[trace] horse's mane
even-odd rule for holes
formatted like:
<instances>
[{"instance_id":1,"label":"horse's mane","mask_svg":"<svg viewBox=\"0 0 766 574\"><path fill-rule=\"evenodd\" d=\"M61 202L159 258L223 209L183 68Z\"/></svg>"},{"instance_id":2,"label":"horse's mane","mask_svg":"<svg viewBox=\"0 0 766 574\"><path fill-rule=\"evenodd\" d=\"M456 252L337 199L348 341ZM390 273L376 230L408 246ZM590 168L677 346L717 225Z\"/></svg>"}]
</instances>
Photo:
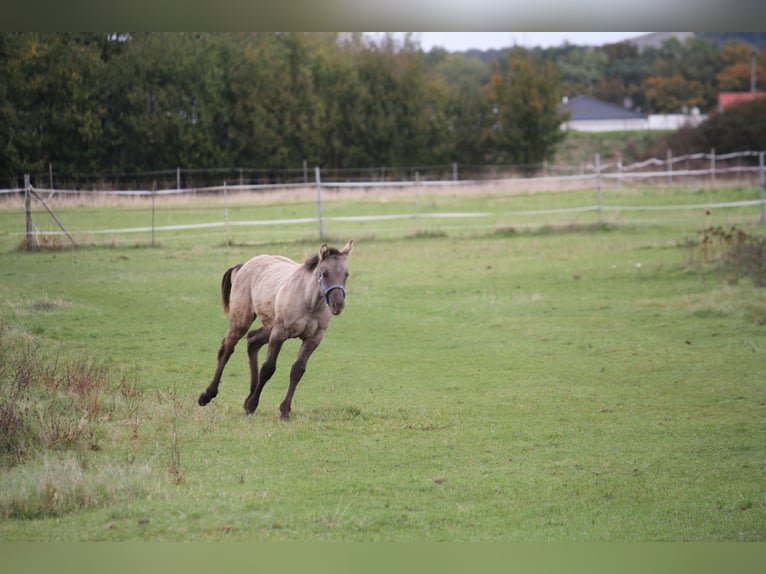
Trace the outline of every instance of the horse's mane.
<instances>
[{"instance_id":1,"label":"horse's mane","mask_svg":"<svg viewBox=\"0 0 766 574\"><path fill-rule=\"evenodd\" d=\"M307 271L314 271L318 265L320 260L319 254L315 254L304 261L304 266ZM328 257L336 255L341 255L341 252L337 248L333 247L328 247L325 257Z\"/></svg>"}]
</instances>

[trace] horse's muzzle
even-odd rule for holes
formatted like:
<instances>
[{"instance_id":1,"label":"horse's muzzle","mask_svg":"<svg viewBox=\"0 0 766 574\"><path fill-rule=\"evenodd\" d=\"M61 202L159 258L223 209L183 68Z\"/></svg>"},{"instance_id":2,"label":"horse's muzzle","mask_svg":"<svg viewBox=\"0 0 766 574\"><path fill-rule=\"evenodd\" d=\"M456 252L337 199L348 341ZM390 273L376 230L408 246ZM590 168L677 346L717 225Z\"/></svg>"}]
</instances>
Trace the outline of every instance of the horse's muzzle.
<instances>
[{"instance_id":1,"label":"horse's muzzle","mask_svg":"<svg viewBox=\"0 0 766 574\"><path fill-rule=\"evenodd\" d=\"M328 292L326 296L326 301L333 315L340 315L345 307L345 291L339 288L337 291L333 291L332 293Z\"/></svg>"}]
</instances>

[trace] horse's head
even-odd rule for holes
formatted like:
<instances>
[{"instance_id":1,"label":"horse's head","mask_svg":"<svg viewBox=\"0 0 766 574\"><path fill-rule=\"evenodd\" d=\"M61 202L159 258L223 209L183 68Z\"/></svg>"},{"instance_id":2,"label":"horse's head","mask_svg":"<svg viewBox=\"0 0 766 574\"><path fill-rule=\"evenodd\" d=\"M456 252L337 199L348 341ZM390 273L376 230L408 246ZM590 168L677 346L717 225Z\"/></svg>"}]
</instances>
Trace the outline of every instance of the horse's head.
<instances>
[{"instance_id":1,"label":"horse's head","mask_svg":"<svg viewBox=\"0 0 766 574\"><path fill-rule=\"evenodd\" d=\"M353 240L350 240L340 251L325 244L321 246L318 256L318 263L316 271L319 286L322 292L324 300L330 308L333 315L339 315L345 307L345 286L348 276L347 259L353 247Z\"/></svg>"}]
</instances>

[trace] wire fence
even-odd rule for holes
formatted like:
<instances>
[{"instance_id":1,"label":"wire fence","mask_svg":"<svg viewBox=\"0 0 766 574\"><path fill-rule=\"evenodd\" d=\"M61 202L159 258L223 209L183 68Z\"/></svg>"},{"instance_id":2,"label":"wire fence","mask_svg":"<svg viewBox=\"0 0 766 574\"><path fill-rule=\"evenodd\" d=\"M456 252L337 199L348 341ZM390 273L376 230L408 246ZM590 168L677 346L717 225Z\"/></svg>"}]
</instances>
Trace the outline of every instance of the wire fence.
<instances>
[{"instance_id":1,"label":"wire fence","mask_svg":"<svg viewBox=\"0 0 766 574\"><path fill-rule=\"evenodd\" d=\"M216 176L237 176L210 186L181 187L184 176L208 180L212 172L175 171L175 184L164 188L106 185L90 189L41 187L34 185L32 176L26 176L23 187L0 189L0 197L24 196L25 230L7 230L9 236L23 235L28 245L39 245L48 238L65 237L70 243L93 242L95 237L149 236L153 245L158 236L186 232L222 234L230 241L234 230L269 230L268 236L326 236L326 226L337 229L340 224L392 226L397 222L407 222L406 229L425 229L428 223L463 222L463 227L496 227L509 219L534 216L561 216L573 220L587 213L600 221L609 213L705 210L760 207L760 222L766 218L766 175L764 171L764 152L749 151L720 155L710 152L673 157L670 151L665 159L654 158L624 166L620 161L602 162L598 155L582 166L536 165L534 175L518 175L518 171L484 169L480 177L467 179L465 171L456 164L431 168L409 168L361 170L285 170L281 182L253 183L254 171L218 169ZM714 201L673 203L636 201L630 196L604 198L604 193L613 189L668 188L686 186L714 188L733 185L761 189L744 197ZM463 195L476 188L506 196L522 192L588 191L576 199L554 194L534 208L512 209L509 203L502 209L449 209L449 205L433 199L434 193ZM71 213L60 220L52 204L68 199L83 201L134 200L132 215L121 217L118 225L100 223L92 216L81 222ZM379 200L373 210L357 201L354 213L323 212L323 201L344 190L356 193L357 199ZM243 198L263 198L267 196L300 206L286 212L264 207L267 202L260 202L257 208L243 206ZM193 210L170 198L194 198L209 197L208 209ZM31 214L42 206L56 225L41 226L34 222ZM381 198L395 206L397 194L401 199L398 211L380 207ZM521 171L532 166L514 166ZM162 171L152 175L170 175Z\"/></svg>"},{"instance_id":2,"label":"wire fence","mask_svg":"<svg viewBox=\"0 0 766 574\"><path fill-rule=\"evenodd\" d=\"M714 183L719 178L752 184L758 176L760 151L744 151L717 155L715 151L674 156L669 149L666 158L653 158L625 165L621 160L601 161L598 154L589 161L575 165L547 163L499 165L446 164L429 166L411 166L359 168L320 168L324 187L364 186L369 187L466 184L520 180L560 181L554 178L591 179L599 177L615 179L625 182L646 179L667 178L670 184L674 178L702 178ZM129 174L103 174L68 176L54 173L52 166L47 172L28 174L31 185L58 193L79 194L89 193L154 194L220 192L224 183L233 188L256 190L315 185L315 169L304 163L301 168L229 168L201 169L177 168ZM23 177L10 179L12 185L0 190L0 194L24 193Z\"/></svg>"}]
</instances>

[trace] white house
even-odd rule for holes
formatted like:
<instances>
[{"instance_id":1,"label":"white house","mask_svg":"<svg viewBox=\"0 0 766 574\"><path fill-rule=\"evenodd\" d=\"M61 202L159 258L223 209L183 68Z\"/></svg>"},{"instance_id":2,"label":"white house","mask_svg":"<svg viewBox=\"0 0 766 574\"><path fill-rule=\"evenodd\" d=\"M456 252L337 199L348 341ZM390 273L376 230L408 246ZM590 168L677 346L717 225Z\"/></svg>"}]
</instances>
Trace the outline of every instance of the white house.
<instances>
[{"instance_id":1,"label":"white house","mask_svg":"<svg viewBox=\"0 0 766 574\"><path fill-rule=\"evenodd\" d=\"M697 109L692 110L692 114L657 114L647 115L588 96L583 95L572 98L565 98L560 108L561 112L570 112L570 119L561 125L562 130L598 132L615 131L658 130L674 130L687 125L696 126L706 119L706 115L701 115Z\"/></svg>"},{"instance_id":2,"label":"white house","mask_svg":"<svg viewBox=\"0 0 766 574\"><path fill-rule=\"evenodd\" d=\"M561 112L570 112L569 120L562 124L562 129L566 131L570 130L577 131L592 131L596 132L608 131L643 130L648 129L648 119L646 115L585 95L572 98L565 98L560 108Z\"/></svg>"}]
</instances>

